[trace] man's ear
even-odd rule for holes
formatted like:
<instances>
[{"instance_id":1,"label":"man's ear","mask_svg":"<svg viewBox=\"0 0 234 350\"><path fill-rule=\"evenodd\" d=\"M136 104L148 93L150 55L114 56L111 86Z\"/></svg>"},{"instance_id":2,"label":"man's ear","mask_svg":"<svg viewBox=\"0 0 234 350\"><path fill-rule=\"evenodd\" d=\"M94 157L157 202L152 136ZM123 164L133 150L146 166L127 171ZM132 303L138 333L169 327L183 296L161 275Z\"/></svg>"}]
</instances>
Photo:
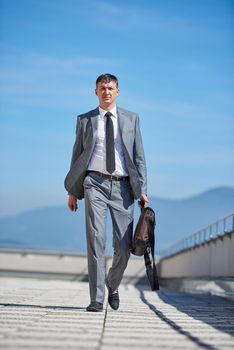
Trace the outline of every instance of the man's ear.
<instances>
[{"instance_id":1,"label":"man's ear","mask_svg":"<svg viewBox=\"0 0 234 350\"><path fill-rule=\"evenodd\" d=\"M95 88L95 93L97 96L97 90Z\"/></svg>"}]
</instances>

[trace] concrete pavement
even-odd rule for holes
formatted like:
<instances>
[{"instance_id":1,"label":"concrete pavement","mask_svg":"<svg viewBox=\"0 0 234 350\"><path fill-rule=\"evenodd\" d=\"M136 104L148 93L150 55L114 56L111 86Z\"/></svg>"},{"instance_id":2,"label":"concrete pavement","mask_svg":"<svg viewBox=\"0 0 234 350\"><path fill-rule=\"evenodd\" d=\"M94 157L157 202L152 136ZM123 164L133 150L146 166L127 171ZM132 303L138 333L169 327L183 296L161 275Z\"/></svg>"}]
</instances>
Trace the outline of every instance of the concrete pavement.
<instances>
[{"instance_id":1,"label":"concrete pavement","mask_svg":"<svg viewBox=\"0 0 234 350\"><path fill-rule=\"evenodd\" d=\"M234 305L232 301L205 294L189 294L161 291L156 293L149 290L147 286L135 286L131 284L123 284L120 288L121 305L119 311L113 311L106 303L103 313L88 313L85 309L89 302L88 283L75 280L38 279L36 274L34 278L7 276L0 276L0 348L17 350L24 349L36 350L59 349L65 350L69 349L122 350L131 347L137 350L147 349L178 349L183 350L196 349L225 350L234 348Z\"/></svg>"}]
</instances>

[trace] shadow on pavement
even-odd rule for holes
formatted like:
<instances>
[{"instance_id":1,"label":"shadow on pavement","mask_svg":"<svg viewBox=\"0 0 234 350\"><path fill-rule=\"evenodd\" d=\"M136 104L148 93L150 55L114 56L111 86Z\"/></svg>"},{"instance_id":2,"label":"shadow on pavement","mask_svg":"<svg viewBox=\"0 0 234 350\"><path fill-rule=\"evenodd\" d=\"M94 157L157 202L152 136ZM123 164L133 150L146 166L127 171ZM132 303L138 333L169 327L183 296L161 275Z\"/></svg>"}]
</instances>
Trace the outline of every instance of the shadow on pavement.
<instances>
[{"instance_id":1,"label":"shadow on pavement","mask_svg":"<svg viewBox=\"0 0 234 350\"><path fill-rule=\"evenodd\" d=\"M46 306L48 305L42 306L44 305L30 304L25 304L19 303L21 304L13 303L0 303L0 306L9 307L16 307L23 308L27 307L31 308L46 309L53 309L70 310L68 311L75 310L73 311L82 310L86 310L86 307L75 307L54 305Z\"/></svg>"},{"instance_id":2,"label":"shadow on pavement","mask_svg":"<svg viewBox=\"0 0 234 350\"><path fill-rule=\"evenodd\" d=\"M160 292L159 295L160 299L167 303L176 307L178 311L183 312L196 319L205 323L206 323L219 331L234 335L234 302L220 297L207 294L194 294L179 292Z\"/></svg>"},{"instance_id":3,"label":"shadow on pavement","mask_svg":"<svg viewBox=\"0 0 234 350\"><path fill-rule=\"evenodd\" d=\"M195 319L205 323L222 332L232 335L234 335L234 302L218 297L205 294L192 294L177 292L158 291L153 293L157 293L158 297L165 303L169 304L176 308L180 312L185 313ZM140 297L143 303L147 305L155 314L159 318L177 332L183 335L201 348L212 350L218 350L218 348L202 340L198 336L194 336L190 331L184 329L172 319L171 319L155 305L148 301L144 291L150 291L149 286L140 286L138 283L137 287L140 293Z\"/></svg>"}]
</instances>

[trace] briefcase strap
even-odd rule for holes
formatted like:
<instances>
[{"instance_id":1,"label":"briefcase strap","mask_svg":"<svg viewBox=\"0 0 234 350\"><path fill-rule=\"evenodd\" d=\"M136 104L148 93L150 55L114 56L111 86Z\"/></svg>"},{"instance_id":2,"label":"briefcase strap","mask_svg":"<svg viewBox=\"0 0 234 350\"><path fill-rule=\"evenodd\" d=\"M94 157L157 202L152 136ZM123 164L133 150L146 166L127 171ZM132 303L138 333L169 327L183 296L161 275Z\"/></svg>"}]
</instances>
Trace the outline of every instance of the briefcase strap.
<instances>
[{"instance_id":1,"label":"briefcase strap","mask_svg":"<svg viewBox=\"0 0 234 350\"><path fill-rule=\"evenodd\" d=\"M147 276L152 290L154 291L159 289L159 284L157 270L155 262L154 252L155 248L155 241L154 230L151 225L148 224L148 228L149 238L147 244L146 250L144 254L145 265L146 269ZM152 258L152 262L151 260L150 255L151 253Z\"/></svg>"}]
</instances>

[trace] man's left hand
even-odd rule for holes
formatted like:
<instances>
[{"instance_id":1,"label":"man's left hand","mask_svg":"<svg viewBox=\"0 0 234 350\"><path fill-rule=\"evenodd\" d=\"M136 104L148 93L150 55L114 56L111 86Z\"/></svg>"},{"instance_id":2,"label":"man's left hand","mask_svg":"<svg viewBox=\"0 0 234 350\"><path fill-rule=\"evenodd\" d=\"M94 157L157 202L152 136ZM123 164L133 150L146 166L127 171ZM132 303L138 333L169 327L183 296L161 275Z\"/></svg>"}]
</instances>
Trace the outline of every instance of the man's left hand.
<instances>
[{"instance_id":1,"label":"man's left hand","mask_svg":"<svg viewBox=\"0 0 234 350\"><path fill-rule=\"evenodd\" d=\"M146 195L145 194L141 194L140 198L139 196L139 200L140 204L139 202L139 207L141 208L145 207L148 203L149 201Z\"/></svg>"}]
</instances>

